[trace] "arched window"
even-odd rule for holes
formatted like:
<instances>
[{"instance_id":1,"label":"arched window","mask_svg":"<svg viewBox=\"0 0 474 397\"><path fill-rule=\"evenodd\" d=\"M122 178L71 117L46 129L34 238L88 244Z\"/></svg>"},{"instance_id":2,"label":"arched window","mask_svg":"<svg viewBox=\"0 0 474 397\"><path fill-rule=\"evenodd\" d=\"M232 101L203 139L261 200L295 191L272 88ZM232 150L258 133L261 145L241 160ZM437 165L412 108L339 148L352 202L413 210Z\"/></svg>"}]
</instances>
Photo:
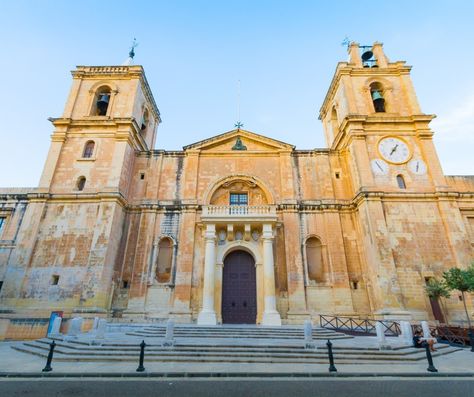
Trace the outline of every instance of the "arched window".
<instances>
[{"instance_id":1,"label":"arched window","mask_svg":"<svg viewBox=\"0 0 474 397\"><path fill-rule=\"evenodd\" d=\"M156 269L156 277L157 281L161 283L165 283L170 281L172 262L172 257L173 243L170 238L165 237L160 240L158 246L158 253Z\"/></svg>"},{"instance_id":2,"label":"arched window","mask_svg":"<svg viewBox=\"0 0 474 397\"><path fill-rule=\"evenodd\" d=\"M84 189L86 181L86 178L83 176L82 176L78 178L76 185L76 187L78 191L82 191Z\"/></svg>"},{"instance_id":3,"label":"arched window","mask_svg":"<svg viewBox=\"0 0 474 397\"><path fill-rule=\"evenodd\" d=\"M316 237L309 237L306 242L306 255L308 274L309 280L320 282L324 281L324 269L322 247L321 241Z\"/></svg>"},{"instance_id":4,"label":"arched window","mask_svg":"<svg viewBox=\"0 0 474 397\"><path fill-rule=\"evenodd\" d=\"M106 116L109 105L111 94L111 89L107 86L101 86L96 92L92 111L92 115L101 116Z\"/></svg>"},{"instance_id":5,"label":"arched window","mask_svg":"<svg viewBox=\"0 0 474 397\"><path fill-rule=\"evenodd\" d=\"M385 100L383 96L383 88L381 84L376 82L377 83L372 83L370 86L370 92L375 112L385 112Z\"/></svg>"},{"instance_id":6,"label":"arched window","mask_svg":"<svg viewBox=\"0 0 474 397\"><path fill-rule=\"evenodd\" d=\"M141 131L144 133L147 129L149 121L149 113L147 109L145 107L143 114L141 126Z\"/></svg>"},{"instance_id":7,"label":"arched window","mask_svg":"<svg viewBox=\"0 0 474 397\"><path fill-rule=\"evenodd\" d=\"M85 144L83 152L83 158L91 158L93 155L95 144L95 142L93 141L89 141Z\"/></svg>"},{"instance_id":8,"label":"arched window","mask_svg":"<svg viewBox=\"0 0 474 397\"><path fill-rule=\"evenodd\" d=\"M404 178L402 175L397 175L396 178L398 186L401 189L406 189L406 186Z\"/></svg>"}]
</instances>

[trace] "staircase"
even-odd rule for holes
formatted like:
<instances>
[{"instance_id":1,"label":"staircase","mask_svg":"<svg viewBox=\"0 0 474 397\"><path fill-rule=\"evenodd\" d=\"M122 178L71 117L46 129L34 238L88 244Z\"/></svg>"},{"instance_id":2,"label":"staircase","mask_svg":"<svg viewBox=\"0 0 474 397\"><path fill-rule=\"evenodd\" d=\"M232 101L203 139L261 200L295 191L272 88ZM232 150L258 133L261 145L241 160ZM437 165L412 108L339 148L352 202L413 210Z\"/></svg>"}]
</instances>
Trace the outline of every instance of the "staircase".
<instances>
[{"instance_id":1,"label":"staircase","mask_svg":"<svg viewBox=\"0 0 474 397\"><path fill-rule=\"evenodd\" d=\"M54 361L137 361L139 353L139 343L144 339L146 343L145 362L225 363L253 363L324 364L328 362L326 339L332 339L334 356L337 363L356 364L407 362L414 362L426 359L424 350L400 345L393 346L392 350L379 350L373 343L373 339L364 337L356 338L332 331L317 328L313 330L313 337L316 348L305 348L303 329L294 327L258 327L222 326L218 327L176 326L174 336L174 347L163 347L165 332L165 326L145 326L135 330L119 333L110 333L101 345L91 345L91 338L86 334L75 340L67 341L62 338L53 338L57 344L54 353ZM43 357L48 356L50 337L37 340L19 343L12 345L13 349ZM439 344L433 357L451 353L461 349Z\"/></svg>"},{"instance_id":2,"label":"staircase","mask_svg":"<svg viewBox=\"0 0 474 397\"><path fill-rule=\"evenodd\" d=\"M292 327L270 327L240 326L236 325L230 326L181 326L174 327L174 334L175 338L196 338L205 340L210 339L220 338L240 340L242 339L255 340L294 340L304 340L304 332L302 328ZM162 326L146 326L138 330L127 332L126 335L144 337L150 337L165 338L166 327ZM340 332L319 328L313 328L313 339L317 340L338 339L351 339L352 337Z\"/></svg>"}]
</instances>

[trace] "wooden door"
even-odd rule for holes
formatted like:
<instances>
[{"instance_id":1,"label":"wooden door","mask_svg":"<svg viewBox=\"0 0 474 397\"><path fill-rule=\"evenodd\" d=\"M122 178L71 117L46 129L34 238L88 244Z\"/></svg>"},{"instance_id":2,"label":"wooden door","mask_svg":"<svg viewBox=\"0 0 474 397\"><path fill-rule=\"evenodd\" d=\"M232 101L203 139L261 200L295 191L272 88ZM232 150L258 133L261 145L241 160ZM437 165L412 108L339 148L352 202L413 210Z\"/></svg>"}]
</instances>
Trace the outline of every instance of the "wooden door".
<instances>
[{"instance_id":1,"label":"wooden door","mask_svg":"<svg viewBox=\"0 0 474 397\"><path fill-rule=\"evenodd\" d=\"M436 320L443 324L445 321L440 305L439 300L435 298L430 298L430 302L433 314Z\"/></svg>"},{"instance_id":2,"label":"wooden door","mask_svg":"<svg viewBox=\"0 0 474 397\"><path fill-rule=\"evenodd\" d=\"M252 256L246 252L242 251L234 251L227 256L224 261L223 276L222 317L223 323L234 324L255 324L257 311L256 290L256 277L255 264Z\"/></svg>"}]
</instances>

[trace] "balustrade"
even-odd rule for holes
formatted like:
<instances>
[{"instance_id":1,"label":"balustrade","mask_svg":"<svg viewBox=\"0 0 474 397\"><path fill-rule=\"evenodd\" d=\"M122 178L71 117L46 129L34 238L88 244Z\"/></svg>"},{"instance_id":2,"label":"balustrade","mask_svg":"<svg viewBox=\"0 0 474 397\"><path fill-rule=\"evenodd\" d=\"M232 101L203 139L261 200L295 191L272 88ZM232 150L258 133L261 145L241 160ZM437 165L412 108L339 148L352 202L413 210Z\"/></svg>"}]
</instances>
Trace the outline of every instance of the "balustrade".
<instances>
[{"instance_id":1,"label":"balustrade","mask_svg":"<svg viewBox=\"0 0 474 397\"><path fill-rule=\"evenodd\" d=\"M235 205L217 205L215 206L212 205L208 206L203 206L202 217L228 217L251 216L276 216L276 206L268 205L249 206Z\"/></svg>"}]
</instances>

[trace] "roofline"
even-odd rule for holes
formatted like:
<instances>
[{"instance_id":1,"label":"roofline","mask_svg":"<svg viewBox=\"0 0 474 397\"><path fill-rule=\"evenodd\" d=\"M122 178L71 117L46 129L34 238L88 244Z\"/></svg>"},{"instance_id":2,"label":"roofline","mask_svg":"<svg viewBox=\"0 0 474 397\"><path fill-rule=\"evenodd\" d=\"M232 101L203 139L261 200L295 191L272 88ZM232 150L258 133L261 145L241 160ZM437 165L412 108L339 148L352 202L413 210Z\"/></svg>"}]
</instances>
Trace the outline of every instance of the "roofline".
<instances>
[{"instance_id":1,"label":"roofline","mask_svg":"<svg viewBox=\"0 0 474 397\"><path fill-rule=\"evenodd\" d=\"M224 138L228 135L231 135L237 132L241 132L245 134L249 134L261 138L275 142L292 149L295 150L295 146L285 142L281 141L262 135L255 133L251 131L240 129L233 129L215 136L184 146L183 145L183 150L187 150L204 144L210 142Z\"/></svg>"}]
</instances>

